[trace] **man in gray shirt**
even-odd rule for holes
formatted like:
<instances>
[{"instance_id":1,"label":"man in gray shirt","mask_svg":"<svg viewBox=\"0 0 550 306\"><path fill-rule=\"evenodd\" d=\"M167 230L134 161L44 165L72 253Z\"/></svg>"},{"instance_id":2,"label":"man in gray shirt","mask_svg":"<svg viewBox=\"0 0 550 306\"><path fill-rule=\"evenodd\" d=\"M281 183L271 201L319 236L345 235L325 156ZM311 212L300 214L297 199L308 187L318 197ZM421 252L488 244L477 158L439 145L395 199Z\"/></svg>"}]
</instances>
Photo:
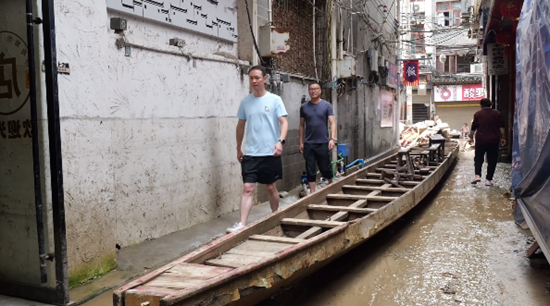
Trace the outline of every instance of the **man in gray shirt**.
<instances>
[{"instance_id":1,"label":"man in gray shirt","mask_svg":"<svg viewBox=\"0 0 550 306\"><path fill-rule=\"evenodd\" d=\"M317 176L316 163L322 175L331 183L333 178L329 151L333 150L336 145L336 125L331 104L320 98L321 94L321 87L319 83L314 83L309 85L309 93L311 101L304 103L300 109L300 125L299 129L300 145L300 152L303 153L306 163L306 167L307 177L311 193L315 192L316 178ZM330 122L331 130L331 138L329 139L327 122Z\"/></svg>"}]
</instances>

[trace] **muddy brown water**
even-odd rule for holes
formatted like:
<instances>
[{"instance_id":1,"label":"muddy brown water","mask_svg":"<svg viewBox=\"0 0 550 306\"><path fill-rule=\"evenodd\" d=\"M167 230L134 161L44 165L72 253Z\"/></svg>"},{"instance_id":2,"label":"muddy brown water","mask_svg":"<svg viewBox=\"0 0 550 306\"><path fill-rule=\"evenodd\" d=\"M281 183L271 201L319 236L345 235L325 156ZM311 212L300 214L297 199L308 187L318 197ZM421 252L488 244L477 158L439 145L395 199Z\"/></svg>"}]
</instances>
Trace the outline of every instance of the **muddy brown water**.
<instances>
[{"instance_id":1,"label":"muddy brown water","mask_svg":"<svg viewBox=\"0 0 550 306\"><path fill-rule=\"evenodd\" d=\"M478 305L535 306L550 305L550 268L545 258L527 259L525 253L533 241L530 231L519 228L513 221L511 203L505 194L510 186L510 164L498 164L495 186L487 187L481 184L474 186L470 184L473 174L473 151L459 154L459 160L444 181L423 201L416 208L371 239L322 269L256 306L277 306L418 305ZM112 292L107 292L83 306L112 306Z\"/></svg>"},{"instance_id":2,"label":"muddy brown water","mask_svg":"<svg viewBox=\"0 0 550 306\"><path fill-rule=\"evenodd\" d=\"M469 183L473 177L473 151L459 154L459 160L443 182L415 209L373 238L319 271L256 306L285 306L394 305L523 305L528 306L550 305L550 269L545 258L530 260L524 255L534 240L528 230L523 230L514 223L510 201L505 194L510 187L510 164L498 164L495 186L487 187L481 184L473 186Z\"/></svg>"}]
</instances>

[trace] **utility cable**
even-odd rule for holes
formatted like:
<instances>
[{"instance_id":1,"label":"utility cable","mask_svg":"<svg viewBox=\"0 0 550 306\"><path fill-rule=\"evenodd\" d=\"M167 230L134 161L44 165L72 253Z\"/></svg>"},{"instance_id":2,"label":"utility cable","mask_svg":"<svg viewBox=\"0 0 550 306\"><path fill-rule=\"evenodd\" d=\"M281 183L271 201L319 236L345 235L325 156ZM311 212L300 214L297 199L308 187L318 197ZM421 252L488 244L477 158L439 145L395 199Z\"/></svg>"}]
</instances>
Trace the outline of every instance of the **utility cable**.
<instances>
[{"instance_id":1,"label":"utility cable","mask_svg":"<svg viewBox=\"0 0 550 306\"><path fill-rule=\"evenodd\" d=\"M245 4L247 13L248 21L251 33L256 51L260 61L263 65L264 62L260 53L259 48L257 44L256 38L253 29L250 14L249 10L249 6L247 0L245 0Z\"/></svg>"}]
</instances>

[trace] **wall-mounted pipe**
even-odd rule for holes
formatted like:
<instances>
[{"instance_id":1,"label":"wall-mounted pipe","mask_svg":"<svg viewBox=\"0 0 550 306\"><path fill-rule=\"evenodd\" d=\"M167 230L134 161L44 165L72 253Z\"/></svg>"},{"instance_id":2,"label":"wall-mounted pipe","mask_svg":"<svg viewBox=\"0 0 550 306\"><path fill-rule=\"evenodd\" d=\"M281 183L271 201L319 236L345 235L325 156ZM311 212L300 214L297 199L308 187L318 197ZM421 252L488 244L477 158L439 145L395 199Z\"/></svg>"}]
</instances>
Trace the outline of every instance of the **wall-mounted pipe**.
<instances>
[{"instance_id":1,"label":"wall-mounted pipe","mask_svg":"<svg viewBox=\"0 0 550 306\"><path fill-rule=\"evenodd\" d=\"M315 17L316 9L316 2L317 1L313 0L313 7L312 11L313 15L313 60L315 72L315 76L316 80L319 80L317 67L316 56L316 15Z\"/></svg>"},{"instance_id":2,"label":"wall-mounted pipe","mask_svg":"<svg viewBox=\"0 0 550 306\"><path fill-rule=\"evenodd\" d=\"M42 5L45 59L44 60L47 95L47 112L51 182L53 225L55 254L56 304L65 305L69 303L68 272L65 209L63 182L62 153L61 146L58 81L56 37L55 16L55 9L54 0L43 0Z\"/></svg>"},{"instance_id":3,"label":"wall-mounted pipe","mask_svg":"<svg viewBox=\"0 0 550 306\"><path fill-rule=\"evenodd\" d=\"M346 166L346 169L351 167L358 163L359 162L361 162L361 168L365 168L364 167L365 164L363 159L358 159L354 161L353 162Z\"/></svg>"},{"instance_id":4,"label":"wall-mounted pipe","mask_svg":"<svg viewBox=\"0 0 550 306\"><path fill-rule=\"evenodd\" d=\"M271 27L273 27L272 10L272 0L268 0L268 25Z\"/></svg>"},{"instance_id":5,"label":"wall-mounted pipe","mask_svg":"<svg viewBox=\"0 0 550 306\"><path fill-rule=\"evenodd\" d=\"M26 0L26 15L27 31L28 49L29 73L29 91L31 114L30 112L31 122L32 151L33 163L33 176L37 233L40 266L39 266L41 283L47 283L48 279L46 261L47 257L45 249L45 243L43 207L41 188L40 150L39 141L38 115L37 100L36 75L35 52L34 35L33 0Z\"/></svg>"}]
</instances>

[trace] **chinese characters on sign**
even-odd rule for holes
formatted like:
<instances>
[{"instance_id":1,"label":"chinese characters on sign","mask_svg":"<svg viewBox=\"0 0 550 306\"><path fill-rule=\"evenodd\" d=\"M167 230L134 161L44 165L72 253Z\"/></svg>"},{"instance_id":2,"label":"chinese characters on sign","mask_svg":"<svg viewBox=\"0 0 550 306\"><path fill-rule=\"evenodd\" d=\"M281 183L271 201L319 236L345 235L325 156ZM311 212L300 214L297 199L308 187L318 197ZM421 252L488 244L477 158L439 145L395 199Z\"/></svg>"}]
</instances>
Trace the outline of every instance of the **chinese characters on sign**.
<instances>
[{"instance_id":1,"label":"chinese characters on sign","mask_svg":"<svg viewBox=\"0 0 550 306\"><path fill-rule=\"evenodd\" d=\"M404 64L404 86L418 86L419 82L419 70L418 61L405 61Z\"/></svg>"},{"instance_id":2,"label":"chinese characters on sign","mask_svg":"<svg viewBox=\"0 0 550 306\"><path fill-rule=\"evenodd\" d=\"M505 48L503 45L495 44L488 44L487 46L488 56L487 54L488 66L488 75L499 75L508 74L508 61L507 57L505 53Z\"/></svg>"},{"instance_id":3,"label":"chinese characters on sign","mask_svg":"<svg viewBox=\"0 0 550 306\"><path fill-rule=\"evenodd\" d=\"M175 0L158 1L150 0L106 0L107 8L120 12L136 16L181 28L197 32L233 42L237 42L238 38L237 15L237 0L195 0L191 1Z\"/></svg>"},{"instance_id":4,"label":"chinese characters on sign","mask_svg":"<svg viewBox=\"0 0 550 306\"><path fill-rule=\"evenodd\" d=\"M463 85L449 85L435 86L435 92L434 101L437 102L470 101L478 101L485 97L485 91L482 84L465 84Z\"/></svg>"},{"instance_id":5,"label":"chinese characters on sign","mask_svg":"<svg viewBox=\"0 0 550 306\"><path fill-rule=\"evenodd\" d=\"M29 119L22 121L18 120L0 121L0 139L13 139L28 138L32 138L32 128L31 123Z\"/></svg>"},{"instance_id":6,"label":"chinese characters on sign","mask_svg":"<svg viewBox=\"0 0 550 306\"><path fill-rule=\"evenodd\" d=\"M25 104L29 97L30 89L30 84L28 80L28 59L27 55L28 51L25 41L15 33L7 31L0 31L0 115L9 115L18 112Z\"/></svg>"}]
</instances>

